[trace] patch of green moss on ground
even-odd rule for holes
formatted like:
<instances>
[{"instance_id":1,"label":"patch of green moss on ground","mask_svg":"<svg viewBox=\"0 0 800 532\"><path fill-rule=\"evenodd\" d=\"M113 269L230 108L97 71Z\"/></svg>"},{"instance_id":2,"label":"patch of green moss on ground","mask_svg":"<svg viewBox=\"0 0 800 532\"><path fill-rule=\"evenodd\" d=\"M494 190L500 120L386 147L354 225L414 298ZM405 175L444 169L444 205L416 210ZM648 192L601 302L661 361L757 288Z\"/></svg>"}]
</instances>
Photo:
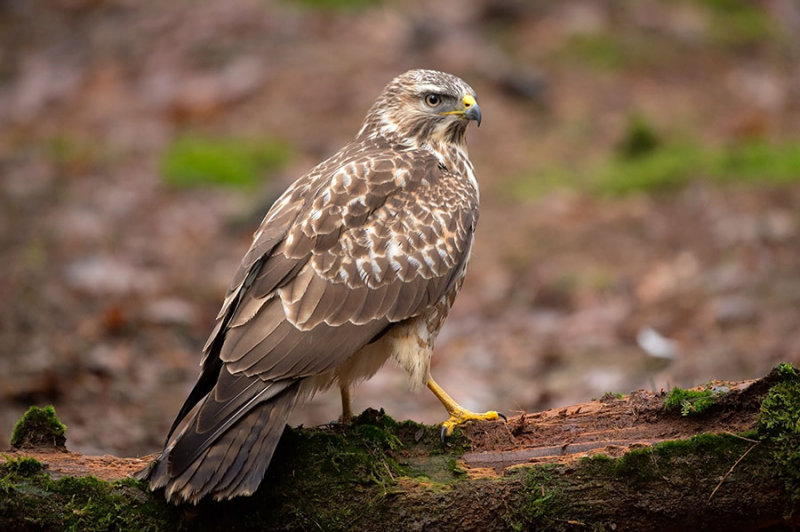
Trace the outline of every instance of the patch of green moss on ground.
<instances>
[{"instance_id":1,"label":"patch of green moss on ground","mask_svg":"<svg viewBox=\"0 0 800 532\"><path fill-rule=\"evenodd\" d=\"M774 447L773 456L779 468L779 472L786 482L787 488L791 493L795 501L800 500L800 376L795 368L790 364L782 364L777 367L777 372L781 379L779 383L770 388L760 407L758 426L758 433L762 438L771 442Z\"/></svg>"},{"instance_id":2,"label":"patch of green moss on ground","mask_svg":"<svg viewBox=\"0 0 800 532\"><path fill-rule=\"evenodd\" d=\"M290 149L286 144L275 141L260 139L211 138L189 135L176 138L167 148L161 160L161 172L166 182L172 185L184 187L191 186L208 185L241 187L253 185L261 181L265 173L283 166L290 157Z\"/></svg>"},{"instance_id":3,"label":"patch of green moss on ground","mask_svg":"<svg viewBox=\"0 0 800 532\"><path fill-rule=\"evenodd\" d=\"M67 477L56 480L51 479L39 462L31 458L21 458L8 461L0 465L0 491L3 495L0 499L0 530L27 529L78 531L150 531L176 529L178 521L178 511L158 497L150 496L143 484L130 480L108 482L92 477Z\"/></svg>"},{"instance_id":4,"label":"patch of green moss on ground","mask_svg":"<svg viewBox=\"0 0 800 532\"><path fill-rule=\"evenodd\" d=\"M780 185L800 181L800 147L797 142L780 144L757 141L742 142L718 148L684 141L665 142L636 157L614 157L595 171L591 180L591 187L601 194L621 194L638 191L649 191L681 188L694 179L706 179L720 183L752 183Z\"/></svg>"},{"instance_id":5,"label":"patch of green moss on ground","mask_svg":"<svg viewBox=\"0 0 800 532\"><path fill-rule=\"evenodd\" d=\"M167 530L183 526L200 530L251 529L302 529L347 530L353 527L364 527L395 493L403 486L417 486L421 490L447 488L448 484L430 479L434 477L450 480L464 477L451 464L457 455L451 451L442 451L437 428L409 422L398 423L381 411L367 410L348 425L316 429L286 429L261 487L256 495L223 502L204 501L196 508L184 511L166 503L160 493L150 495L143 484L131 479L110 483L91 477L52 480L35 460L26 459L12 460L0 466L0 516L25 516L27 527L50 530ZM425 466L442 471L423 471L415 467L411 457L432 454L435 460ZM10 518L0 518L0 529L24 526ZM459 436L458 449L464 448Z\"/></svg>"},{"instance_id":6,"label":"patch of green moss on ground","mask_svg":"<svg viewBox=\"0 0 800 532\"><path fill-rule=\"evenodd\" d=\"M253 498L243 498L217 504L218 509L212 512L207 501L200 504L200 513L219 515L218 521L207 528L222 529L234 522L245 530L280 523L282 528L301 529L345 530L366 527L371 516L379 514L395 492L407 488L399 486L419 485L421 490L446 484L432 478L464 478L449 467L449 458L455 458L455 452L441 453L437 427L429 427L410 422L398 423L383 412L370 409L353 419L351 423L343 426L317 429L286 429L259 490ZM442 471L427 471L419 468L413 459L417 455L427 455L437 451L440 457L426 463L426 467L438 468ZM237 515L236 521L229 520L226 515Z\"/></svg>"},{"instance_id":7,"label":"patch of green moss on ground","mask_svg":"<svg viewBox=\"0 0 800 532\"><path fill-rule=\"evenodd\" d=\"M63 447L66 440L66 426L58 418L53 406L49 405L43 408L34 406L30 407L14 426L10 441L12 446L16 448L24 447L45 446Z\"/></svg>"},{"instance_id":8,"label":"patch of green moss on ground","mask_svg":"<svg viewBox=\"0 0 800 532\"><path fill-rule=\"evenodd\" d=\"M709 14L708 23L707 39L711 44L725 48L740 48L754 45L766 41L775 40L776 36L780 38L780 25L770 18L766 10L756 2L745 0L690 0L693 2L706 8Z\"/></svg>"},{"instance_id":9,"label":"patch of green moss on ground","mask_svg":"<svg viewBox=\"0 0 800 532\"><path fill-rule=\"evenodd\" d=\"M614 478L625 482L634 488L677 475L695 475L698 471L698 463L709 465L715 463L721 468L727 467L741 455L752 443L736 436L725 434L708 434L699 434L687 439L662 442L651 447L633 450L618 458L612 458L601 454L583 458L580 463L582 473L594 477Z\"/></svg>"},{"instance_id":10,"label":"patch of green moss on ground","mask_svg":"<svg viewBox=\"0 0 800 532\"><path fill-rule=\"evenodd\" d=\"M557 167L545 167L515 179L509 187L515 197L535 198L553 190L568 188L583 190L601 196L620 196L638 192L654 193L681 189L693 181L704 180L723 185L742 184L780 186L800 182L800 140L777 143L758 141L744 141L722 146L714 146L695 142L690 139L658 137L654 145L643 128L632 123L629 130L615 148L603 158L569 163L569 169L565 171L566 163Z\"/></svg>"},{"instance_id":11,"label":"patch of green moss on ground","mask_svg":"<svg viewBox=\"0 0 800 532\"><path fill-rule=\"evenodd\" d=\"M681 416L700 415L706 412L710 407L714 405L718 397L722 395L723 391L715 389L710 386L706 386L703 390L689 390L676 387L672 389L666 398L664 404L664 410L676 412L680 410Z\"/></svg>"},{"instance_id":12,"label":"patch of green moss on ground","mask_svg":"<svg viewBox=\"0 0 800 532\"><path fill-rule=\"evenodd\" d=\"M517 530L543 529L552 530L592 529L603 530L615 523L614 518L609 518L603 503L611 493L621 500L638 500L640 504L658 507L657 496L673 502L680 500L682 495L671 490L691 488L702 501L711 494L719 480L753 443L732 435L701 434L687 439L665 442L650 447L633 450L616 459L602 454L583 458L575 465L564 464L545 466L534 466L524 473L524 498L516 510L506 517L510 528ZM756 464L763 466L766 454L760 447L748 454L749 461L743 460L736 468L737 479L763 476L763 470L755 471ZM594 493L599 495L594 503Z\"/></svg>"},{"instance_id":13,"label":"patch of green moss on ground","mask_svg":"<svg viewBox=\"0 0 800 532\"><path fill-rule=\"evenodd\" d=\"M634 113L629 116L626 131L617 148L619 155L625 158L637 158L653 152L660 145L661 141L654 128L647 118L643 113Z\"/></svg>"},{"instance_id":14,"label":"patch of green moss on ground","mask_svg":"<svg viewBox=\"0 0 800 532\"><path fill-rule=\"evenodd\" d=\"M528 468L523 474L522 481L522 496L513 511L506 518L506 522L512 530L519 531L533 528L540 529L559 529L566 520L561 517L568 512L568 504L559 488L560 484L558 476L563 471L563 466L553 465L546 465Z\"/></svg>"}]
</instances>

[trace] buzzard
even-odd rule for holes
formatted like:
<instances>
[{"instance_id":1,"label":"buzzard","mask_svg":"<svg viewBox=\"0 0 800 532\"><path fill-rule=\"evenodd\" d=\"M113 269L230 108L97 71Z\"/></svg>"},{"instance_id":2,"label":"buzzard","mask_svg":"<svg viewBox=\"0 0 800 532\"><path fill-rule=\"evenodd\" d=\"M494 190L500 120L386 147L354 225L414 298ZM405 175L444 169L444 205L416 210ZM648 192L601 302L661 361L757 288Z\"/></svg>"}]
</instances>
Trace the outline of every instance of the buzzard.
<instances>
[{"instance_id":1,"label":"buzzard","mask_svg":"<svg viewBox=\"0 0 800 532\"><path fill-rule=\"evenodd\" d=\"M267 212L234 278L204 351L201 375L173 423L162 452L138 477L148 479L152 489L164 488L168 501L196 503L206 497L221 500L254 493L262 480L292 408L318 391L338 384L342 393L343 420L351 417L349 389L353 383L370 377L391 357L409 373L413 388L425 385L441 400L451 417L443 424L442 437L451 433L454 426L467 420L497 420L498 412L472 413L459 406L430 376L430 360L435 339L464 280L478 216L479 190L464 139L469 120L482 121L474 89L453 75L431 70L412 70L395 78L382 91L353 140L291 185Z\"/></svg>"}]
</instances>

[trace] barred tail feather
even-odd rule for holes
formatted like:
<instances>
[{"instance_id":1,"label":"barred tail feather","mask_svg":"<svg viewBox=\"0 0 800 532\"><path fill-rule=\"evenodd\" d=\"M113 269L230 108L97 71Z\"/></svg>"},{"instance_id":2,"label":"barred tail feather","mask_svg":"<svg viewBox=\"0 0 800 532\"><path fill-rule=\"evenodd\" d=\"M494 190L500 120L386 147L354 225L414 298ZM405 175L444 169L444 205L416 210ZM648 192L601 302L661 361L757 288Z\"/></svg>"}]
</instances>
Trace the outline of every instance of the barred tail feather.
<instances>
[{"instance_id":1,"label":"barred tail feather","mask_svg":"<svg viewBox=\"0 0 800 532\"><path fill-rule=\"evenodd\" d=\"M149 480L151 490L164 488L166 498L173 503L189 502L196 505L201 499L209 496L216 500L222 500L254 493L262 480L282 433L289 415L297 400L299 387L296 383L264 402L257 405L208 446L188 467L181 471L171 471L170 464L172 450L181 438L181 433L170 442L153 464L138 473L136 478ZM190 412L187 418L194 417L195 412Z\"/></svg>"}]
</instances>

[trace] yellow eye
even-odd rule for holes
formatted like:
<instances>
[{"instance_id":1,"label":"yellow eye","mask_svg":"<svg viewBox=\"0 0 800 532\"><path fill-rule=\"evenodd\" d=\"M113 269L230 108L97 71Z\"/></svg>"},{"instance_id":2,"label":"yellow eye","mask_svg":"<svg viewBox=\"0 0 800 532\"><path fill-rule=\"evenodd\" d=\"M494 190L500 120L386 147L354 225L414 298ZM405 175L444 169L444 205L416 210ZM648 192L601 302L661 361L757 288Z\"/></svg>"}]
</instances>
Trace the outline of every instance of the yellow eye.
<instances>
[{"instance_id":1,"label":"yellow eye","mask_svg":"<svg viewBox=\"0 0 800 532\"><path fill-rule=\"evenodd\" d=\"M425 96L425 103L430 107L436 107L440 105L442 101L442 99L439 95L435 94L429 94Z\"/></svg>"}]
</instances>

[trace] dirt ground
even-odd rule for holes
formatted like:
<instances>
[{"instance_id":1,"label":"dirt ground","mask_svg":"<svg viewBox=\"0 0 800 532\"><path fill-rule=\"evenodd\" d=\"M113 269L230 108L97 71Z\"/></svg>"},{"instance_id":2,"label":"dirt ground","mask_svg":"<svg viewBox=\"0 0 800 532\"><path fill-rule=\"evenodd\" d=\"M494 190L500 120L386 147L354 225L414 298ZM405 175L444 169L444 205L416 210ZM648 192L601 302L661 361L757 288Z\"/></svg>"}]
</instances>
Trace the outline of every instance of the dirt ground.
<instances>
[{"instance_id":1,"label":"dirt ground","mask_svg":"<svg viewBox=\"0 0 800 532\"><path fill-rule=\"evenodd\" d=\"M348 140L384 83L409 68L431 67L460 75L476 89L485 118L481 128L468 131L470 151L481 186L481 217L468 278L437 344L432 374L465 408L499 410L511 416L586 402L612 392L697 385L714 379L743 380L764 375L779 361L800 363L800 180L723 183L696 176L685 186L610 196L583 185L579 176L613 159L633 113L644 115L660 135L714 148L750 139L776 144L797 141L800 123L800 11L792 0L754 2L767 27L736 18L720 31L722 16L704 1L569 1L542 5L520 1L362 2L362 7L326 8L274 0L144 3L127 0L42 0L0 3L0 334L0 448L7 441L14 421L31 404L54 404L67 429L70 449L96 455L137 456L156 451L196 376L202 347L232 275L261 217L283 187ZM262 175L258 187L175 187L164 181L162 160L172 142L186 133L215 138L274 139L289 146L287 163ZM389 365L354 392L354 410L381 406L394 418L433 423L443 419L443 409L428 392L409 393L403 372ZM291 423L316 425L338 417L338 395L328 392L296 412ZM544 186L553 167L565 175L556 186Z\"/></svg>"}]
</instances>

